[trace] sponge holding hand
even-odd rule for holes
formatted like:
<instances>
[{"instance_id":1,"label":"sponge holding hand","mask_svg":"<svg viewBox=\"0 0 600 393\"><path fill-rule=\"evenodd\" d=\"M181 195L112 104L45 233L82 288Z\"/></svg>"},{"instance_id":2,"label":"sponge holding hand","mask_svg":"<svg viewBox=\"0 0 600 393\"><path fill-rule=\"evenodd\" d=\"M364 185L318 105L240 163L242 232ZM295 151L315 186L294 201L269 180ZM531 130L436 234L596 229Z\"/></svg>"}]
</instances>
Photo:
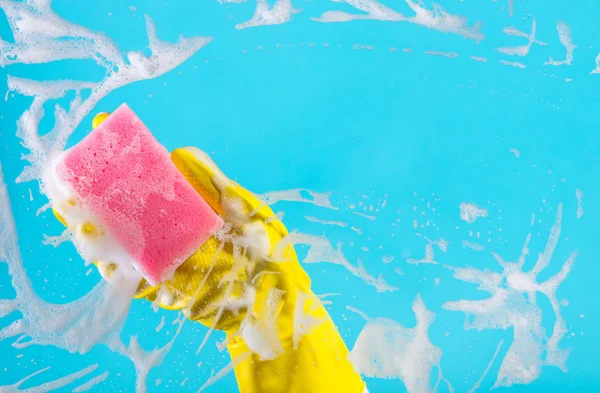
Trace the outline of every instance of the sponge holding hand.
<instances>
[{"instance_id":1,"label":"sponge holding hand","mask_svg":"<svg viewBox=\"0 0 600 393\"><path fill-rule=\"evenodd\" d=\"M177 268L223 225L223 220L208 204L188 182L171 161L169 153L153 136L148 129L127 105L123 104L80 142L65 153L55 167L56 174L67 184L82 205L94 216L130 257L129 261L151 285L156 285L170 278ZM117 264L124 261L111 261Z\"/></svg>"}]
</instances>

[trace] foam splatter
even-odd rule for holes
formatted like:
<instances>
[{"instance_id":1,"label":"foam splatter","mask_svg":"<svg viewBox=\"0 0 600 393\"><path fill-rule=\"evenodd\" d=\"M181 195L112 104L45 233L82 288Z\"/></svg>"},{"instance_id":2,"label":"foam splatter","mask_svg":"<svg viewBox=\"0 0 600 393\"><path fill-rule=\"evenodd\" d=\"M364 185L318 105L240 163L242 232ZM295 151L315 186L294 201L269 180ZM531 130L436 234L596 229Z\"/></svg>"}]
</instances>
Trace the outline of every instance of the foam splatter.
<instances>
[{"instance_id":1,"label":"foam splatter","mask_svg":"<svg viewBox=\"0 0 600 393\"><path fill-rule=\"evenodd\" d=\"M52 9L50 0L32 0L20 1L0 0L0 7L5 13L14 37L14 44L0 40L0 67L15 64L35 64L68 59L91 59L106 70L105 78L99 82L63 80L59 81L36 81L8 76L8 89L33 99L32 104L17 121L17 135L29 153L23 157L30 163L16 180L20 182L38 180L43 194L45 190L41 175L52 157L63 150L68 138L99 100L118 88L133 82L157 77L178 66L210 41L208 37L181 38L175 44L159 40L151 18L145 17L151 55L147 56L140 52L121 53L114 42L106 36L60 18ZM3 315L19 310L22 317L0 331L0 339L18 338L12 343L14 347L21 348L31 345L50 345L73 352L86 353L99 343L132 360L137 373L136 392L145 392L147 372L160 363L174 342L152 351L143 350L134 336L127 346L121 341L120 333L129 310L131 298L139 282L116 276L112 286L103 281L78 300L67 304L53 304L43 300L37 296L23 266L15 223L12 214L8 193L0 169L0 259L8 264L8 269L16 295L15 299L1 301ZM43 134L38 129L41 120L45 115L43 107L48 102L64 97L69 92L75 92L75 98L66 109L57 104L54 111L55 123L51 131ZM84 100L81 92L90 91Z\"/></svg>"},{"instance_id":2,"label":"foam splatter","mask_svg":"<svg viewBox=\"0 0 600 393\"><path fill-rule=\"evenodd\" d=\"M485 250L485 247L480 244L467 241L462 241L463 248L467 248L471 249L475 251L481 251Z\"/></svg>"},{"instance_id":3,"label":"foam splatter","mask_svg":"<svg viewBox=\"0 0 600 393\"><path fill-rule=\"evenodd\" d=\"M343 227L347 227L348 224L342 221L328 220L322 220L316 217L311 216L307 216L305 217L308 221L318 223L325 225L329 225Z\"/></svg>"},{"instance_id":4,"label":"foam splatter","mask_svg":"<svg viewBox=\"0 0 600 393\"><path fill-rule=\"evenodd\" d=\"M330 209L337 210L337 208L331 205L330 199L331 192L321 193L305 189L297 188L299 189L294 189L268 192L257 196L267 205L271 205L281 201L287 201L309 203L321 207L325 207Z\"/></svg>"},{"instance_id":5,"label":"foam splatter","mask_svg":"<svg viewBox=\"0 0 600 393\"><path fill-rule=\"evenodd\" d=\"M583 205L582 206L583 193L581 189L576 189L576 196L577 202L578 208L577 206L577 211L576 216L577 214L577 219L580 219L582 216L584 212Z\"/></svg>"},{"instance_id":6,"label":"foam splatter","mask_svg":"<svg viewBox=\"0 0 600 393\"><path fill-rule=\"evenodd\" d=\"M484 57L474 56L472 55L470 56L472 60L483 63L487 63L488 62L488 58Z\"/></svg>"},{"instance_id":7,"label":"foam splatter","mask_svg":"<svg viewBox=\"0 0 600 393\"><path fill-rule=\"evenodd\" d=\"M309 251L303 261L305 263L318 263L322 262L331 263L343 266L352 274L360 278L367 284L373 286L380 292L396 291L398 288L390 285L386 282L382 275L376 278L367 272L359 258L357 262L357 266L352 265L347 259L343 253L341 247L341 243L335 248L332 246L328 239L324 237L301 233L295 231L290 233L275 246L272 258L276 261L286 262L284 255L284 250L291 244L301 244L310 246Z\"/></svg>"},{"instance_id":8,"label":"foam splatter","mask_svg":"<svg viewBox=\"0 0 600 393\"><path fill-rule=\"evenodd\" d=\"M526 65L520 62L513 62L504 60L500 60L500 63L504 65L514 67L523 69L526 68Z\"/></svg>"},{"instance_id":9,"label":"foam splatter","mask_svg":"<svg viewBox=\"0 0 600 393\"><path fill-rule=\"evenodd\" d=\"M460 209L460 219L468 223L472 223L476 221L476 220L480 218L484 218L488 216L487 210L481 207L474 203L468 202L462 202L459 207Z\"/></svg>"},{"instance_id":10,"label":"foam splatter","mask_svg":"<svg viewBox=\"0 0 600 393\"><path fill-rule=\"evenodd\" d=\"M410 258L406 260L407 263L416 265L423 264L432 264L439 265L439 262L435 261L434 258L435 255L433 245L437 246L442 252L446 252L448 247L449 243L442 238L438 240L432 240L426 237L425 238L427 242L428 242L425 247L425 257L418 260Z\"/></svg>"},{"instance_id":11,"label":"foam splatter","mask_svg":"<svg viewBox=\"0 0 600 393\"><path fill-rule=\"evenodd\" d=\"M42 384L24 389L21 389L20 386L30 379L50 369L50 367L45 368L33 373L17 382L14 384L6 386L0 386L0 392L13 393L45 393L59 389L89 374L98 368L98 364L89 366L79 371L57 379L43 383ZM72 390L76 393L84 390Z\"/></svg>"},{"instance_id":12,"label":"foam splatter","mask_svg":"<svg viewBox=\"0 0 600 393\"><path fill-rule=\"evenodd\" d=\"M536 34L536 21L537 20L533 19L532 24L532 28L531 33L525 33L521 31L514 27L507 27L502 30L506 35L518 37L522 37L527 38L529 42L527 44L515 47L506 47L496 48L497 51L507 55L515 56L526 56L529 52L533 44L537 44L541 46L547 45L546 43L536 40L535 36Z\"/></svg>"},{"instance_id":13,"label":"foam splatter","mask_svg":"<svg viewBox=\"0 0 600 393\"><path fill-rule=\"evenodd\" d=\"M570 27L563 21L558 21L556 26L561 44L565 47L566 52L565 59L560 61L554 60L550 57L548 61L543 64L548 65L559 66L564 64L571 66L573 59L573 54L574 50L577 46L573 44L572 37L572 33Z\"/></svg>"},{"instance_id":14,"label":"foam splatter","mask_svg":"<svg viewBox=\"0 0 600 393\"><path fill-rule=\"evenodd\" d=\"M382 4L375 0L340 0L339 2L345 3L363 12L362 14L356 14L340 11L327 11L317 18L312 18L313 20L321 22L346 22L358 20L376 20L398 22L406 22L418 25L445 33L450 33L455 34L480 42L485 37L480 31L481 23L477 22L471 28L467 24L467 20L465 17L448 13L441 5L433 3L431 10L427 9L421 1L404 0L415 14L414 16L406 16Z\"/></svg>"},{"instance_id":15,"label":"foam splatter","mask_svg":"<svg viewBox=\"0 0 600 393\"><path fill-rule=\"evenodd\" d=\"M277 0L273 6L270 6L267 0L257 0L255 11L253 17L248 21L236 25L236 29L242 29L259 26L282 24L290 21L293 14L300 12L300 10L294 8L292 4L292 0ZM234 0L226 2L239 2Z\"/></svg>"},{"instance_id":16,"label":"foam splatter","mask_svg":"<svg viewBox=\"0 0 600 393\"><path fill-rule=\"evenodd\" d=\"M429 340L428 331L435 318L435 314L429 310L418 294L412 306L417 322L415 328L407 328L392 320L384 318L370 318L365 314L351 307L347 309L356 312L368 321L359 335L349 356L357 371L368 377L402 379L408 393L426 393L435 392L440 381L443 380L448 384L450 391L454 391L448 381L444 379L440 365L442 351ZM431 387L431 374L433 367L438 367L438 380L435 385Z\"/></svg>"},{"instance_id":17,"label":"foam splatter","mask_svg":"<svg viewBox=\"0 0 600 393\"><path fill-rule=\"evenodd\" d=\"M523 272L526 257L529 253L528 245L531 238L531 233L527 237L518 261L514 262L505 261L498 255L492 254L503 269L502 273L498 273L470 268L454 268L454 277L462 281L477 284L479 289L490 293L492 297L482 300L463 300L447 302L442 306L446 309L463 312L472 317L465 320L465 329L513 329L514 340L502 362L494 387L509 386L516 384L527 384L539 378L543 365L553 365L566 372L566 362L571 350L559 348L560 340L565 336L567 328L560 312L561 304L555 295L560 284L564 281L571 270L577 256L577 250L573 251L558 273L539 284L536 277L549 265L560 236L562 216L562 205L560 204L544 250L538 257L536 264L529 272ZM535 300L538 292L549 299L556 317L552 333L548 338L542 325L542 310Z\"/></svg>"},{"instance_id":18,"label":"foam splatter","mask_svg":"<svg viewBox=\"0 0 600 393\"><path fill-rule=\"evenodd\" d=\"M426 51L425 53L426 55L444 57L449 58L451 59L459 57L459 54L455 52L449 52L431 51Z\"/></svg>"}]
</instances>

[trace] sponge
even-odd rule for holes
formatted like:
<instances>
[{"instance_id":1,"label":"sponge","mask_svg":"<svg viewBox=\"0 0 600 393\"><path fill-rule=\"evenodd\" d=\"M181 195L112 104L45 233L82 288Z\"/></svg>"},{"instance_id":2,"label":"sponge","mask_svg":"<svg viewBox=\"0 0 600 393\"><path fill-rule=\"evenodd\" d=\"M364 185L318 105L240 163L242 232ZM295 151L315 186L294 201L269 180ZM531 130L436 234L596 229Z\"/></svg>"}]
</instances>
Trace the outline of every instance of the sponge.
<instances>
[{"instance_id":1,"label":"sponge","mask_svg":"<svg viewBox=\"0 0 600 393\"><path fill-rule=\"evenodd\" d=\"M84 205L129 255L134 266L150 284L155 285L165 280L210 237L223 226L223 220L192 187L171 161L169 153L153 136L143 123L127 105L123 104L79 143L67 151L56 168L58 174L71 188Z\"/></svg>"}]
</instances>

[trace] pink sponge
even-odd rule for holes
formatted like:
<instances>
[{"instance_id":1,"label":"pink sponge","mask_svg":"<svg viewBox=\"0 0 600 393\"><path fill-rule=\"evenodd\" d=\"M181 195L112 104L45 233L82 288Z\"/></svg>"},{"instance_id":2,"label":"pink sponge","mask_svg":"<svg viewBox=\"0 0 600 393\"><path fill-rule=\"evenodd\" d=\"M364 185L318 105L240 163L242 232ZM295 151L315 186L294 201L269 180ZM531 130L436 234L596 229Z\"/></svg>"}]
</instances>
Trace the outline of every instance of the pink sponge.
<instances>
[{"instance_id":1,"label":"pink sponge","mask_svg":"<svg viewBox=\"0 0 600 393\"><path fill-rule=\"evenodd\" d=\"M135 266L150 283L155 285L165 280L217 230L223 225L223 221L191 186L170 160L170 154L153 136L142 122L127 105L123 104L102 123L78 144L69 150L58 168L59 173L71 186L77 195L117 241L129 254L135 262Z\"/></svg>"}]
</instances>

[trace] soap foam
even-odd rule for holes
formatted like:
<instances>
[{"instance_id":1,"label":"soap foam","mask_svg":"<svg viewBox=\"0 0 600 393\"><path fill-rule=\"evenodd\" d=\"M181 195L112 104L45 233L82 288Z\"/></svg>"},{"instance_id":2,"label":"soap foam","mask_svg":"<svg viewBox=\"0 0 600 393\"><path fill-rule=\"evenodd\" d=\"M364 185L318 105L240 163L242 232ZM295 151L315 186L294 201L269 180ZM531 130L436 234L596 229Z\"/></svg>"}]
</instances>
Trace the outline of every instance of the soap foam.
<instances>
[{"instance_id":1,"label":"soap foam","mask_svg":"<svg viewBox=\"0 0 600 393\"><path fill-rule=\"evenodd\" d=\"M357 266L352 265L344 255L339 244L337 249L334 249L328 239L323 236L318 236L296 232L294 231L285 236L274 248L272 257L273 261L286 262L284 255L285 249L290 245L303 244L311 247L303 261L305 263L311 263L326 262L340 265L347 269L350 273L360 278L367 284L373 286L380 292L396 291L399 288L389 285L381 275L376 278L367 272L359 258L357 262Z\"/></svg>"},{"instance_id":2,"label":"soap foam","mask_svg":"<svg viewBox=\"0 0 600 393\"><path fill-rule=\"evenodd\" d=\"M480 32L481 24L479 21L472 27L467 26L467 19L463 16L451 14L446 11L438 4L432 4L432 10L426 9L424 4L420 1L405 0L406 3L415 14L414 16L408 17L374 0L341 0L338 2L343 2L365 13L366 14L353 14L341 11L328 11L324 13L318 18L312 18L313 20L321 22L347 22L357 20L375 20L399 22L408 22L445 33L453 33L480 42L485 36Z\"/></svg>"},{"instance_id":3,"label":"soap foam","mask_svg":"<svg viewBox=\"0 0 600 393\"><path fill-rule=\"evenodd\" d=\"M476 220L480 218L484 218L488 216L487 210L481 207L474 203L468 202L462 202L459 207L460 207L460 219L468 223L472 223L476 221Z\"/></svg>"},{"instance_id":4,"label":"soap foam","mask_svg":"<svg viewBox=\"0 0 600 393\"><path fill-rule=\"evenodd\" d=\"M432 344L428 335L428 331L435 318L435 314L427 309L421 297L417 295L412 307L418 322L414 328L407 328L390 319L382 318L369 318L363 313L359 313L368 321L359 335L350 353L349 358L358 372L368 377L402 380L408 393L432 393L437 391L437 386L443 378L440 364L442 353L440 348ZM438 367L438 380L435 386L431 387L431 373L434 366ZM447 380L450 391L453 391Z\"/></svg>"},{"instance_id":5,"label":"soap foam","mask_svg":"<svg viewBox=\"0 0 600 393\"><path fill-rule=\"evenodd\" d=\"M577 214L576 212L577 219L580 219L582 216L584 212L583 205L582 206L583 193L581 189L576 189L576 193L577 205L578 205L577 210Z\"/></svg>"},{"instance_id":6,"label":"soap foam","mask_svg":"<svg viewBox=\"0 0 600 393\"><path fill-rule=\"evenodd\" d=\"M566 52L565 59L561 61L553 60L551 56L548 61L543 64L546 65L560 66L564 64L571 66L573 59L573 52L576 47L573 43L572 38L572 33L569 25L568 25L563 21L557 21L556 27L558 32L560 42L565 48Z\"/></svg>"},{"instance_id":7,"label":"soap foam","mask_svg":"<svg viewBox=\"0 0 600 393\"><path fill-rule=\"evenodd\" d=\"M553 365L564 371L570 351L559 347L560 340L565 336L567 330L560 311L561 305L556 296L557 287L566 279L577 257L577 250L573 251L559 272L544 282L539 283L537 277L550 263L559 239L562 217L562 204L559 204L555 221L550 231L544 251L540 253L535 265L528 273L523 271L526 257L529 253L528 244L531 238L531 233L527 236L520 256L517 262L507 262L498 255L492 254L503 269L503 273L498 273L470 268L453 268L455 278L467 282L477 284L479 289L490 293L491 297L483 300L463 300L447 302L443 305L445 309L464 312L473 318L465 320L465 329L513 329L514 339L502 362L494 387L507 386L530 383L540 377L543 365ZM536 296L538 292L546 296L551 304L556 318L551 336L547 336L542 325L542 310L536 302Z\"/></svg>"},{"instance_id":8,"label":"soap foam","mask_svg":"<svg viewBox=\"0 0 600 393\"><path fill-rule=\"evenodd\" d=\"M543 42L536 40L535 36L536 34L536 21L537 20L533 19L532 24L532 29L531 33L525 33L521 31L514 27L507 27L502 30L506 35L518 37L522 37L527 38L529 42L525 45L514 47L505 47L497 48L496 50L501 53L508 55L515 56L525 56L530 52L531 47L534 43L542 46L546 46L547 44Z\"/></svg>"}]
</instances>

